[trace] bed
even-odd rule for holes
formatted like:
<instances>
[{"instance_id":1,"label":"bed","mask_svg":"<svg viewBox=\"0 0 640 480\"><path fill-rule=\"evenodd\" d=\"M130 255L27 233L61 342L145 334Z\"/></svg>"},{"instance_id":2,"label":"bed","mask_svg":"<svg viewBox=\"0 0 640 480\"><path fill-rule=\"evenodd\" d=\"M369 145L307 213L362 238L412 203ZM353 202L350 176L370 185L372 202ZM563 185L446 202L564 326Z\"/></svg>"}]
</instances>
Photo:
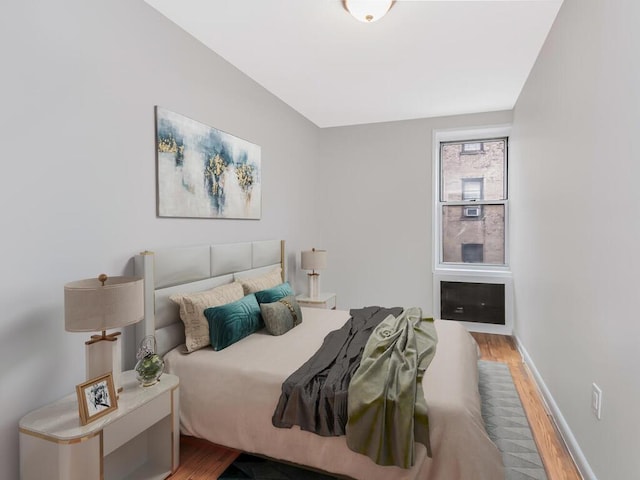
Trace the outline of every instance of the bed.
<instances>
[{"instance_id":1,"label":"bed","mask_svg":"<svg viewBox=\"0 0 640 480\"><path fill-rule=\"evenodd\" d=\"M433 456L429 458L423 445L416 443L415 465L409 469L379 466L367 457L349 450L344 437L323 437L294 427L290 429L275 428L271 421L283 381L317 350L328 333L341 327L350 316L346 311L302 308L303 322L282 336L271 336L262 329L218 352L209 347L185 353L184 325L180 319L178 307L168 298L177 293L200 291L261 275L278 268L285 272L285 247L283 241L261 241L236 244L196 246L142 253L135 257L135 273L145 278L145 319L138 324L137 337L154 334L168 371L180 377L180 424L182 433L240 450L322 470L342 477L366 480L388 479L455 480L501 480L504 476L500 452L487 436L481 416L478 388L477 347L471 336L456 322L435 320L438 342L436 354L424 377L423 384L429 411L429 427Z\"/></svg>"}]
</instances>

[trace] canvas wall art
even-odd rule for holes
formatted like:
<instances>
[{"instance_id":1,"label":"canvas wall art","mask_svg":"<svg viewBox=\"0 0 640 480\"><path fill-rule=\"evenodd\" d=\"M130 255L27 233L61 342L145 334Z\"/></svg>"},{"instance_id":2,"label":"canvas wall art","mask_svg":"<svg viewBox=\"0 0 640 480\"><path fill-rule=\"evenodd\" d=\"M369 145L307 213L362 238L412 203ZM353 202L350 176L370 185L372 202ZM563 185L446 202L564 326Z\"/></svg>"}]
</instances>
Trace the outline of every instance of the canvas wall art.
<instances>
[{"instance_id":1,"label":"canvas wall art","mask_svg":"<svg viewBox=\"0 0 640 480\"><path fill-rule=\"evenodd\" d=\"M156 107L157 187L157 212L160 217L218 218L239 219L259 219L261 215L261 150L259 146L161 107Z\"/></svg>"}]
</instances>

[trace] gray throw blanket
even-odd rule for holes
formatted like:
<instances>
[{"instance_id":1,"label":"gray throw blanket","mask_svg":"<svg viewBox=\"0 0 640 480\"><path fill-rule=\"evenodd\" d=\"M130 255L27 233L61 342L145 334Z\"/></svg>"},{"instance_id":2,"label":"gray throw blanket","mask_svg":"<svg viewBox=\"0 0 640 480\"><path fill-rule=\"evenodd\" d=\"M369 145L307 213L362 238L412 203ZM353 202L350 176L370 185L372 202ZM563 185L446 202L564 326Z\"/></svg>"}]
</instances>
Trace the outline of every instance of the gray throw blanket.
<instances>
[{"instance_id":1,"label":"gray throw blanket","mask_svg":"<svg viewBox=\"0 0 640 480\"><path fill-rule=\"evenodd\" d=\"M347 445L352 450L366 455L379 465L394 465L409 469L414 463L414 441L426 445L428 455L431 456L428 427L427 407L422 387L424 373L435 355L437 336L433 322L422 318L421 308L409 308L397 317L390 316L375 328L366 345L359 368L353 376L348 392L348 410Z\"/></svg>"},{"instance_id":2,"label":"gray throw blanket","mask_svg":"<svg viewBox=\"0 0 640 480\"><path fill-rule=\"evenodd\" d=\"M323 436L337 436L345 434L348 415L347 398L350 380L360 364L362 353L372 331L389 315L397 316L402 312L402 308L367 307L350 311L351 317L342 328L329 333L318 351L283 383L281 395L272 419L273 426L287 428L297 425L303 430L314 432Z\"/></svg>"}]
</instances>

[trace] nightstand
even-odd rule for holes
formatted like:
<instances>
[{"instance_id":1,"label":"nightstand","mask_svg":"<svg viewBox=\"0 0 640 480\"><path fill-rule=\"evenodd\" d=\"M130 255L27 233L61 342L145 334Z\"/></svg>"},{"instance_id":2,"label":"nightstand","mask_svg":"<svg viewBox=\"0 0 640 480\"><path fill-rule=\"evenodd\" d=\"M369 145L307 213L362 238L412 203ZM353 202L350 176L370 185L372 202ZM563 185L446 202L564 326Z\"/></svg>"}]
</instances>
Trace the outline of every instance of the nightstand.
<instances>
[{"instance_id":1,"label":"nightstand","mask_svg":"<svg viewBox=\"0 0 640 480\"><path fill-rule=\"evenodd\" d=\"M296 299L301 307L315 308L328 309L336 309L336 293L321 293L315 298L311 298L307 296L303 295L298 295Z\"/></svg>"},{"instance_id":2,"label":"nightstand","mask_svg":"<svg viewBox=\"0 0 640 480\"><path fill-rule=\"evenodd\" d=\"M138 385L134 371L126 371L121 376L123 390L118 397L118 409L84 426L81 426L76 393L30 413L23 417L19 423L21 479L95 480L130 479L165 479L175 471L179 464L179 381L177 376L164 373L155 385L143 388Z\"/></svg>"}]
</instances>

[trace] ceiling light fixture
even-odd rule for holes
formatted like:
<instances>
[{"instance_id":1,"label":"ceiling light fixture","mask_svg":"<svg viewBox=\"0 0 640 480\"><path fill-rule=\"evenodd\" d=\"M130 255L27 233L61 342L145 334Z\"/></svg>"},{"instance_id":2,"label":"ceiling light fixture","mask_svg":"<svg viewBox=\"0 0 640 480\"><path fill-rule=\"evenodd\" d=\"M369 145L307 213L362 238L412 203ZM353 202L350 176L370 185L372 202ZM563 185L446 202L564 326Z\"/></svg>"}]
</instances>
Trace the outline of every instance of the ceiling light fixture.
<instances>
[{"instance_id":1,"label":"ceiling light fixture","mask_svg":"<svg viewBox=\"0 0 640 480\"><path fill-rule=\"evenodd\" d=\"M344 7L353 17L362 22L367 23L375 22L384 16L395 2L395 0L343 0Z\"/></svg>"}]
</instances>

